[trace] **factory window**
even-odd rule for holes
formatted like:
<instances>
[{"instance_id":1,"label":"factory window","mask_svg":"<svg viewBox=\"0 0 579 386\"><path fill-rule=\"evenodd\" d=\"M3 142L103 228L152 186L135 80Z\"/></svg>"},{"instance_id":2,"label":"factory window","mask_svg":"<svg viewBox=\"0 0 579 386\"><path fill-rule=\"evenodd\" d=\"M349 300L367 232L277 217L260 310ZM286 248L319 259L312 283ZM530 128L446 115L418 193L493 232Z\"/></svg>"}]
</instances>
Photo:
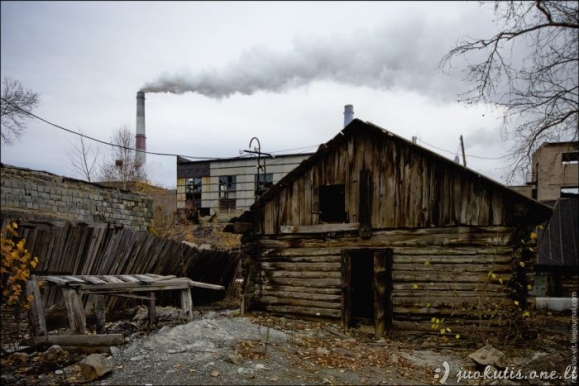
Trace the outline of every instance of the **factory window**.
<instances>
[{"instance_id":1,"label":"factory window","mask_svg":"<svg viewBox=\"0 0 579 386\"><path fill-rule=\"evenodd\" d=\"M256 197L258 197L262 195L267 189L273 185L273 173L268 173L264 174L260 174L255 176L255 193Z\"/></svg>"},{"instance_id":2,"label":"factory window","mask_svg":"<svg viewBox=\"0 0 579 386\"><path fill-rule=\"evenodd\" d=\"M236 189L236 176L219 176L219 205L220 209L224 210L231 209L235 209L236 207L235 193Z\"/></svg>"},{"instance_id":3,"label":"factory window","mask_svg":"<svg viewBox=\"0 0 579 386\"><path fill-rule=\"evenodd\" d=\"M567 153L562 153L562 163L565 164L578 164L579 160L579 152L569 152Z\"/></svg>"},{"instance_id":4,"label":"factory window","mask_svg":"<svg viewBox=\"0 0 579 386\"><path fill-rule=\"evenodd\" d=\"M560 197L563 198L575 198L579 197L579 187L562 187L560 190Z\"/></svg>"},{"instance_id":5,"label":"factory window","mask_svg":"<svg viewBox=\"0 0 579 386\"><path fill-rule=\"evenodd\" d=\"M185 188L186 202L189 207L196 208L200 208L202 204L201 200L202 196L202 180L199 176L195 178L187 178L185 184Z\"/></svg>"},{"instance_id":6,"label":"factory window","mask_svg":"<svg viewBox=\"0 0 579 386\"><path fill-rule=\"evenodd\" d=\"M329 185L321 186L319 192L319 210L320 208L319 219L320 223L343 223L347 221L345 209L345 185L342 184L338 185Z\"/></svg>"},{"instance_id":7,"label":"factory window","mask_svg":"<svg viewBox=\"0 0 579 386\"><path fill-rule=\"evenodd\" d=\"M186 196L186 200L199 200L201 199L202 189L202 180L199 176L194 178L190 178L186 180L185 190Z\"/></svg>"}]
</instances>

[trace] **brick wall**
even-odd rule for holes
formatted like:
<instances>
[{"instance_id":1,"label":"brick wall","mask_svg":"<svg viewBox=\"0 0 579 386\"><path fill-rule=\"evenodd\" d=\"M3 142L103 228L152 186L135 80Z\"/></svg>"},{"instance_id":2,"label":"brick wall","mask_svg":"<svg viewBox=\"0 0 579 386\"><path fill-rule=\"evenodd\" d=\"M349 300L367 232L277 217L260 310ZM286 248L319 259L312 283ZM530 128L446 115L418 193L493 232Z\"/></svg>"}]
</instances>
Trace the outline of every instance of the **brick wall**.
<instances>
[{"instance_id":1,"label":"brick wall","mask_svg":"<svg viewBox=\"0 0 579 386\"><path fill-rule=\"evenodd\" d=\"M102 221L121 224L135 230L146 230L153 220L152 199L145 195L121 190L70 178L59 176L46 172L27 169L1 164L0 169L0 187L1 205L3 216L16 214L20 217L32 219L53 218L83 221L90 223L95 221L95 215Z\"/></svg>"}]
</instances>

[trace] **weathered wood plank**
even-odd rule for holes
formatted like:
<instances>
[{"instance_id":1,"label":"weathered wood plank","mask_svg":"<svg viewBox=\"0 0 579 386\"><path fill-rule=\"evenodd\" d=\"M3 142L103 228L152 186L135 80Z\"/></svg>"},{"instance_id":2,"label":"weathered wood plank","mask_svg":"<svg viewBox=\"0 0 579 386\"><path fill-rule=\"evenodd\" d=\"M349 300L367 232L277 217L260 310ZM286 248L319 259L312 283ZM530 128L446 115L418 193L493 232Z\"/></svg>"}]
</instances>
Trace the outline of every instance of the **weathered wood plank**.
<instances>
[{"instance_id":1,"label":"weathered wood plank","mask_svg":"<svg viewBox=\"0 0 579 386\"><path fill-rule=\"evenodd\" d=\"M38 287L35 275L31 275L31 276L27 283L26 288L26 295L32 295L32 301L29 310L29 318L33 333L36 336L46 335L47 331L44 308Z\"/></svg>"},{"instance_id":2,"label":"weathered wood plank","mask_svg":"<svg viewBox=\"0 0 579 386\"><path fill-rule=\"evenodd\" d=\"M277 277L267 278L262 279L264 284L276 285L299 286L304 286L316 288L340 288L340 278L322 278L314 280L309 279L297 278Z\"/></svg>"},{"instance_id":3,"label":"weathered wood plank","mask_svg":"<svg viewBox=\"0 0 579 386\"><path fill-rule=\"evenodd\" d=\"M293 314L298 315L311 316L323 318L330 318L337 319L341 317L341 310L335 309L322 308L308 307L290 306L280 305L263 305L262 308L268 311L285 314Z\"/></svg>"},{"instance_id":4,"label":"weathered wood plank","mask_svg":"<svg viewBox=\"0 0 579 386\"><path fill-rule=\"evenodd\" d=\"M74 289L66 289L64 287L62 291L70 327L72 332L78 334L84 334L86 329L86 318L83 306L80 298Z\"/></svg>"},{"instance_id":5,"label":"weathered wood plank","mask_svg":"<svg viewBox=\"0 0 579 386\"><path fill-rule=\"evenodd\" d=\"M104 295L98 295L94 295L94 302L96 321L96 330L97 334L103 334L106 322L105 308Z\"/></svg>"},{"instance_id":6,"label":"weathered wood plank","mask_svg":"<svg viewBox=\"0 0 579 386\"><path fill-rule=\"evenodd\" d=\"M262 289L262 291L257 290L257 295L262 295L266 297L273 297L291 299L300 299L312 301L335 302L339 303L341 298L341 294L322 294L311 292L305 292L305 293L285 291L278 291L266 289Z\"/></svg>"},{"instance_id":7,"label":"weathered wood plank","mask_svg":"<svg viewBox=\"0 0 579 386\"><path fill-rule=\"evenodd\" d=\"M280 227L280 233L285 234L318 233L344 232L353 231L357 231L359 227L359 223L341 223L339 224L329 224L303 225L284 225Z\"/></svg>"},{"instance_id":8,"label":"weathered wood plank","mask_svg":"<svg viewBox=\"0 0 579 386\"><path fill-rule=\"evenodd\" d=\"M465 263L449 264L451 263L441 263L434 261L427 265L414 263L395 263L394 268L394 272L414 271L418 271L426 273L431 272L438 272L449 275L458 274L466 272L483 273L487 274L491 271L495 273L508 273L512 272L510 264L502 264L484 263L472 262L471 264Z\"/></svg>"},{"instance_id":9,"label":"weathered wood plank","mask_svg":"<svg viewBox=\"0 0 579 386\"><path fill-rule=\"evenodd\" d=\"M303 263L289 263L267 262L261 262L261 268L265 270L274 271L282 270L289 271L339 271L340 269L341 263L338 262L334 263L311 263L307 262Z\"/></svg>"},{"instance_id":10,"label":"weathered wood plank","mask_svg":"<svg viewBox=\"0 0 579 386\"><path fill-rule=\"evenodd\" d=\"M340 271L275 271L261 270L262 274L266 277L275 278L340 278Z\"/></svg>"},{"instance_id":11,"label":"weathered wood plank","mask_svg":"<svg viewBox=\"0 0 579 386\"><path fill-rule=\"evenodd\" d=\"M341 288L324 288L307 286L297 286L275 285L263 285L262 288L265 294L266 291L283 293L286 292L295 292L299 294L303 293L316 294L341 295Z\"/></svg>"},{"instance_id":12,"label":"weathered wood plank","mask_svg":"<svg viewBox=\"0 0 579 386\"><path fill-rule=\"evenodd\" d=\"M104 335L99 334L95 335L50 335L42 337L35 337L33 340L35 344L48 343L52 345L70 346L74 345L75 346L111 346L125 343L123 334L106 334Z\"/></svg>"}]
</instances>

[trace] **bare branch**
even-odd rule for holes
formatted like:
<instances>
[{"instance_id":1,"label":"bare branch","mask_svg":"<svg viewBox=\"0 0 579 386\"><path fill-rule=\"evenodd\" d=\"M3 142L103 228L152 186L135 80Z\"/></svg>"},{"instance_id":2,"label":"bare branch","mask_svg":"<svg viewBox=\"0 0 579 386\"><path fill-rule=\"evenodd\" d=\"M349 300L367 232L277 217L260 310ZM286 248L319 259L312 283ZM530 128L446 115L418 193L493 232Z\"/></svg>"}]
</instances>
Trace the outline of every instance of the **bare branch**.
<instances>
[{"instance_id":1,"label":"bare branch","mask_svg":"<svg viewBox=\"0 0 579 386\"><path fill-rule=\"evenodd\" d=\"M483 59L467 66L466 80L473 83L473 88L461 96L459 101L469 104L483 103L493 105L503 109L503 137L514 141L510 153L512 170L507 179L511 183L517 176L517 172L525 169L529 163L531 154L545 141L574 141L578 140L579 72L579 7L577 1L548 1L538 0L534 2L518 1L495 1L495 13L502 24L501 30L489 39L463 39L441 59L439 67L452 69L452 60L475 53L484 53ZM524 58L512 53L519 53L523 47L526 52ZM514 50L516 44L519 48L518 52Z\"/></svg>"},{"instance_id":2,"label":"bare branch","mask_svg":"<svg viewBox=\"0 0 579 386\"><path fill-rule=\"evenodd\" d=\"M24 89L20 81L8 77L4 77L2 85L0 108L0 118L1 128L0 135L2 143L7 145L11 145L15 139L23 135L26 129L26 121L31 118L28 113L38 106L39 102L39 94L32 91Z\"/></svg>"}]
</instances>

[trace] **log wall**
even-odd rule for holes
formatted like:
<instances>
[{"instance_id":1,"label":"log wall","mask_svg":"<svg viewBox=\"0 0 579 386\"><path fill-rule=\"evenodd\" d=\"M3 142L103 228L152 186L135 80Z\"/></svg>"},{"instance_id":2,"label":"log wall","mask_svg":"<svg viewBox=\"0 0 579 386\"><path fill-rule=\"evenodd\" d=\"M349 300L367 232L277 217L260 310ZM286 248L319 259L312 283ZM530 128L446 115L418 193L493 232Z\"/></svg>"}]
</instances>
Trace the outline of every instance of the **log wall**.
<instances>
[{"instance_id":1,"label":"log wall","mask_svg":"<svg viewBox=\"0 0 579 386\"><path fill-rule=\"evenodd\" d=\"M341 293L341 254L343 250L391 248L393 252L392 283L393 292L392 303L394 329L430 329L431 316L444 317L470 317L472 310L478 307L501 306L511 303L505 286L511 276L513 228L496 226L492 227L453 227L375 231L371 239L363 240L353 231L337 234L283 234L258 238L256 242L260 258L258 273L249 291L254 308L278 313L318 317L339 320L342 314ZM488 276L491 271L497 276Z\"/></svg>"}]
</instances>

